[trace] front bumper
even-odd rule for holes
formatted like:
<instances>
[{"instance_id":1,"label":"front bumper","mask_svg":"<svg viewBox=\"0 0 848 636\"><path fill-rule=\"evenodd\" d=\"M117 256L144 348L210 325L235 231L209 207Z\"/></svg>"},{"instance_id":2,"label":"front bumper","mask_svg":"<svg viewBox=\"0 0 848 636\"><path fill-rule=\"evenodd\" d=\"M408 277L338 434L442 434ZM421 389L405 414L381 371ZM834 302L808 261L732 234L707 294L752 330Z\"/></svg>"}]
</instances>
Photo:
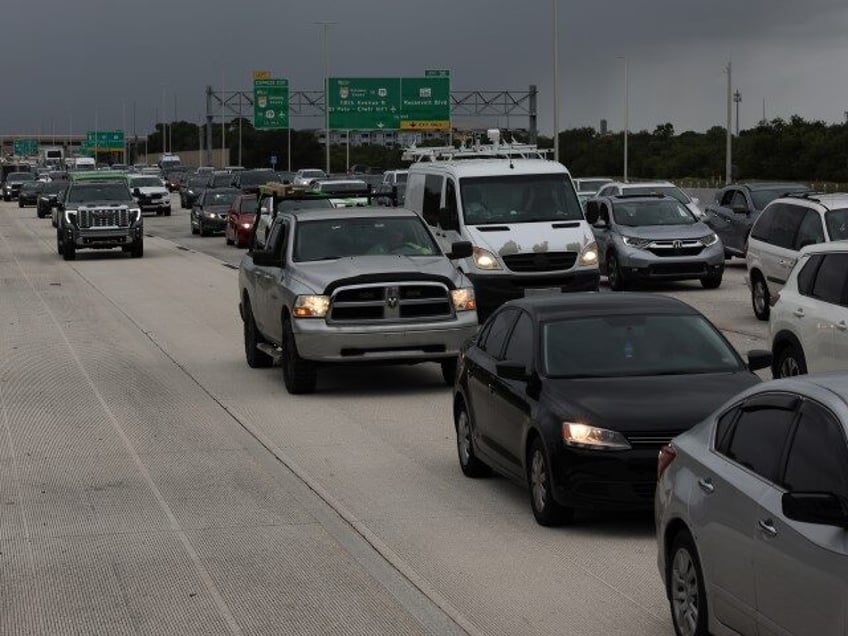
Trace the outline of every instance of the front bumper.
<instances>
[{"instance_id":1,"label":"front bumper","mask_svg":"<svg viewBox=\"0 0 848 636\"><path fill-rule=\"evenodd\" d=\"M625 277L632 279L655 280L682 280L699 278L718 275L724 271L724 250L722 245L720 243L703 249L699 254L691 256L658 256L646 250L631 248L619 251L617 255L622 273Z\"/></svg>"},{"instance_id":2,"label":"front bumper","mask_svg":"<svg viewBox=\"0 0 848 636\"><path fill-rule=\"evenodd\" d=\"M148 201L141 200L137 201L139 208L144 212L164 210L171 208L171 203L169 198L165 199Z\"/></svg>"},{"instance_id":3,"label":"front bumper","mask_svg":"<svg viewBox=\"0 0 848 636\"><path fill-rule=\"evenodd\" d=\"M524 297L535 290L556 289L562 292L597 291L599 287L600 275L597 269L584 269L566 273L546 274L527 276L520 276L512 274L498 274L484 275L471 273L467 275L473 284L481 322L496 309L507 301Z\"/></svg>"},{"instance_id":4,"label":"front bumper","mask_svg":"<svg viewBox=\"0 0 848 636\"><path fill-rule=\"evenodd\" d=\"M384 325L329 325L326 321L318 319L293 319L292 326L299 355L310 360L328 362L411 362L437 360L457 356L463 344L477 332L479 325L476 311L458 312L454 320L423 323L396 323Z\"/></svg>"},{"instance_id":5,"label":"front bumper","mask_svg":"<svg viewBox=\"0 0 848 636\"><path fill-rule=\"evenodd\" d=\"M78 228L74 226L66 226L63 230L66 239L74 243L77 249L107 249L117 247L129 246L135 242L143 240L143 224L137 223L127 228Z\"/></svg>"},{"instance_id":6,"label":"front bumper","mask_svg":"<svg viewBox=\"0 0 848 636\"><path fill-rule=\"evenodd\" d=\"M227 219L225 215L223 218L210 218L206 216L201 216L199 220L205 230L221 232L225 231L227 224Z\"/></svg>"}]
</instances>

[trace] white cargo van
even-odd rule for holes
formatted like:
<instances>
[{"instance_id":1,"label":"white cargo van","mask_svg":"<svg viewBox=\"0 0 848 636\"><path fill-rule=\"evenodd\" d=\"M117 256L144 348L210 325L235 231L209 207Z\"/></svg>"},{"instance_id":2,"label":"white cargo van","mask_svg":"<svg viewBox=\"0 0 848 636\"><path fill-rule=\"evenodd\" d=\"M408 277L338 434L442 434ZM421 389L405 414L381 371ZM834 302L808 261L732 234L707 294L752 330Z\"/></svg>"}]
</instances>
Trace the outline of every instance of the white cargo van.
<instances>
[{"instance_id":1,"label":"white cargo van","mask_svg":"<svg viewBox=\"0 0 848 636\"><path fill-rule=\"evenodd\" d=\"M76 170L96 170L96 163L94 157L86 157L82 156L73 158L73 168Z\"/></svg>"},{"instance_id":2,"label":"white cargo van","mask_svg":"<svg viewBox=\"0 0 848 636\"><path fill-rule=\"evenodd\" d=\"M592 229L586 219L568 171L560 163L539 158L539 152L526 146L519 150L509 145L496 143L467 150L421 148L419 153L406 153L407 158L419 160L409 168L405 206L421 214L447 253L455 241L470 241L474 247L472 257L457 261L457 265L473 282L481 320L507 300L530 295L571 291L597 291L599 283L598 256Z\"/></svg>"}]
</instances>

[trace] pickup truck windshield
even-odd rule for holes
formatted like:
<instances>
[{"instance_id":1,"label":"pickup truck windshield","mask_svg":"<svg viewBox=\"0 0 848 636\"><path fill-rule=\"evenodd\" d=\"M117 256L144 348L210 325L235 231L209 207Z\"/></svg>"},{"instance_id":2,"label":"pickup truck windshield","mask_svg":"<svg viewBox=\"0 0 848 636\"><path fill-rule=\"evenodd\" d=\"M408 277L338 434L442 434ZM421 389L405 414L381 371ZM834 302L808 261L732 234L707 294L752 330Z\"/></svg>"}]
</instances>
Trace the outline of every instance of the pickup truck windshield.
<instances>
[{"instance_id":1,"label":"pickup truck windshield","mask_svg":"<svg viewBox=\"0 0 848 636\"><path fill-rule=\"evenodd\" d=\"M120 183L97 183L95 184L84 184L76 185L70 188L67 198L66 203L80 203L96 201L119 201L132 202L132 197L127 186Z\"/></svg>"},{"instance_id":2,"label":"pickup truck windshield","mask_svg":"<svg viewBox=\"0 0 848 636\"><path fill-rule=\"evenodd\" d=\"M295 235L293 259L297 261L314 261L373 255L433 256L441 254L438 247L421 221L416 218L356 218L352 219L317 220L300 222L297 226Z\"/></svg>"},{"instance_id":3,"label":"pickup truck windshield","mask_svg":"<svg viewBox=\"0 0 848 636\"><path fill-rule=\"evenodd\" d=\"M536 174L472 178L463 178L460 182L465 223L471 225L584 220L582 209L570 179L564 174Z\"/></svg>"}]
</instances>

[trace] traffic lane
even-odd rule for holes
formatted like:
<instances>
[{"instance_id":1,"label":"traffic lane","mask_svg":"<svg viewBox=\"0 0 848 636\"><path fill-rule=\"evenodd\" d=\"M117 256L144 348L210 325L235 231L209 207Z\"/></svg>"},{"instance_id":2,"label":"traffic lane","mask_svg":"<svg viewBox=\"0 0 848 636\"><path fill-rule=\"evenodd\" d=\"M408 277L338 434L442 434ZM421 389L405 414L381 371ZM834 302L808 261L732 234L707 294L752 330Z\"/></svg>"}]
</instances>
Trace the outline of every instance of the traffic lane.
<instances>
[{"instance_id":1,"label":"traffic lane","mask_svg":"<svg viewBox=\"0 0 848 636\"><path fill-rule=\"evenodd\" d=\"M670 629L662 586L655 570L655 544L650 517L582 517L574 527L548 531L533 522L526 490L502 479L470 480L462 476L457 463L449 390L441 384L438 365L329 370L321 373L318 395L294 397L284 391L280 369L251 370L244 362L240 319L236 316L237 275L204 254L188 252L160 239L149 239L144 260L126 262L133 266L132 285L99 262L78 263L85 276L200 386L319 493L338 504L334 507L404 572L485 633L667 634ZM49 227L42 230L47 250Z\"/></svg>"}]
</instances>

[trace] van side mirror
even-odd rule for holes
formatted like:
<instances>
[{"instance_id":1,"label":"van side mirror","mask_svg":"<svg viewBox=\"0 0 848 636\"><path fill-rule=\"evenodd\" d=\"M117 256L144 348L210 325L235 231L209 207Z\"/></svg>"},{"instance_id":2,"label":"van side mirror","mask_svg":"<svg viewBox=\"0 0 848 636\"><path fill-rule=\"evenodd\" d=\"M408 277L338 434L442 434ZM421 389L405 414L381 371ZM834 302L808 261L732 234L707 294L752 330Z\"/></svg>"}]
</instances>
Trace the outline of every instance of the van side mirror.
<instances>
[{"instance_id":1,"label":"van side mirror","mask_svg":"<svg viewBox=\"0 0 848 636\"><path fill-rule=\"evenodd\" d=\"M789 492L783 494L781 503L784 516L790 519L806 523L835 526L844 528L848 528L848 508L845 501L835 494L826 492Z\"/></svg>"},{"instance_id":2,"label":"van side mirror","mask_svg":"<svg viewBox=\"0 0 848 636\"><path fill-rule=\"evenodd\" d=\"M586 202L584 216L588 224L593 225L597 223L600 216L600 208L598 202L594 200L589 200L591 201Z\"/></svg>"},{"instance_id":3,"label":"van side mirror","mask_svg":"<svg viewBox=\"0 0 848 636\"><path fill-rule=\"evenodd\" d=\"M459 230L458 221L455 215L446 207L439 208L438 217L439 224L443 230Z\"/></svg>"},{"instance_id":4,"label":"van side mirror","mask_svg":"<svg viewBox=\"0 0 848 636\"><path fill-rule=\"evenodd\" d=\"M447 256L450 260L458 260L466 258L470 258L473 254L473 246L471 242L467 241L452 242L451 251Z\"/></svg>"}]
</instances>

